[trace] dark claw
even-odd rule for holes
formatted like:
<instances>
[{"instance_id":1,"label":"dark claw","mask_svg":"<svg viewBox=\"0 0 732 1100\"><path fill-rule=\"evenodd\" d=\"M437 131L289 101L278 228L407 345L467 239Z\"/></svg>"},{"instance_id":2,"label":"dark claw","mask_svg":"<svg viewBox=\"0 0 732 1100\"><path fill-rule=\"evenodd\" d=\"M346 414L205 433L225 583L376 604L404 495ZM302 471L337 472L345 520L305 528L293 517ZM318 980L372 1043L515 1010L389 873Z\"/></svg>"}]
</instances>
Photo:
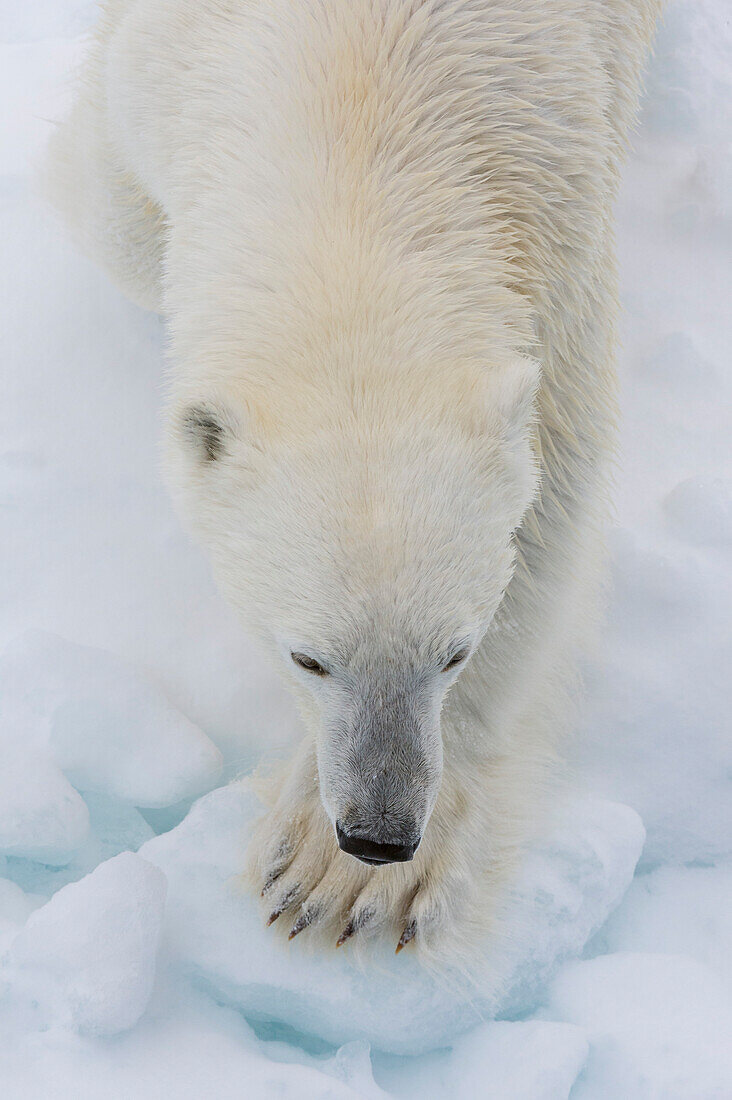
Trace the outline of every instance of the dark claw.
<instances>
[{"instance_id":1,"label":"dark claw","mask_svg":"<svg viewBox=\"0 0 732 1100\"><path fill-rule=\"evenodd\" d=\"M345 942L369 923L375 914L374 908L366 908L360 912L357 916L351 918L341 934L336 944L336 948L342 946Z\"/></svg>"},{"instance_id":2,"label":"dark claw","mask_svg":"<svg viewBox=\"0 0 732 1100\"><path fill-rule=\"evenodd\" d=\"M298 894L300 889L299 883L288 891L281 899L278 905L271 913L267 921L267 927L276 921L279 916L292 905Z\"/></svg>"},{"instance_id":3,"label":"dark claw","mask_svg":"<svg viewBox=\"0 0 732 1100\"><path fill-rule=\"evenodd\" d=\"M261 891L260 897L264 897L274 884L281 876L282 870L271 871L268 876Z\"/></svg>"},{"instance_id":4,"label":"dark claw","mask_svg":"<svg viewBox=\"0 0 732 1100\"><path fill-rule=\"evenodd\" d=\"M288 840L283 840L272 858L274 865L274 869L270 871L266 879L260 895L262 897L268 892L276 881L280 878L287 866L288 858L292 851L292 843Z\"/></svg>"},{"instance_id":5,"label":"dark claw","mask_svg":"<svg viewBox=\"0 0 732 1100\"><path fill-rule=\"evenodd\" d=\"M417 929L417 922L413 919L405 928L402 934L396 949L397 954L411 941L414 939Z\"/></svg>"},{"instance_id":6,"label":"dark claw","mask_svg":"<svg viewBox=\"0 0 732 1100\"><path fill-rule=\"evenodd\" d=\"M343 945L356 931L356 926L353 921L349 921L345 928L339 937L336 944L337 948Z\"/></svg>"},{"instance_id":7,"label":"dark claw","mask_svg":"<svg viewBox=\"0 0 732 1100\"><path fill-rule=\"evenodd\" d=\"M287 939L291 940L310 925L316 918L318 911L317 909L309 909L298 917L293 926Z\"/></svg>"}]
</instances>

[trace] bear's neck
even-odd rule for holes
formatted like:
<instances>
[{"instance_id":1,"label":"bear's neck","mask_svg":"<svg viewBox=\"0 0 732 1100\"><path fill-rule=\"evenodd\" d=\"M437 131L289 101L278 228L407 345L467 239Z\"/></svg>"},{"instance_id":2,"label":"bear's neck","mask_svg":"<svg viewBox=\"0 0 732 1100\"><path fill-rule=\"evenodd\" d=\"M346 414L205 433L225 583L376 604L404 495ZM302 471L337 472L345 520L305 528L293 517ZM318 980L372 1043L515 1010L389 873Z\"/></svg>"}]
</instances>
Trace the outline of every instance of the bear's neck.
<instances>
[{"instance_id":1,"label":"bear's neck","mask_svg":"<svg viewBox=\"0 0 732 1100\"><path fill-rule=\"evenodd\" d=\"M429 11L386 15L359 5L360 15L335 38L324 21L278 37L275 69L256 73L257 103L241 100L225 123L232 131L225 140L217 130L217 148L226 147L207 181L196 157L195 203L177 213L169 256L168 302L176 361L210 365L213 354L222 370L265 372L274 384L293 371L332 371L335 359L367 371L369 363L474 359L490 364L496 341L508 339L523 348L529 337L529 306L516 287L513 264L515 249L505 210L486 201L486 189L477 182L485 167L475 133L478 104L469 87L455 87L455 66L468 75L475 47L462 28L442 28L438 39L428 30ZM348 6L341 6L338 19L348 24Z\"/></svg>"}]
</instances>

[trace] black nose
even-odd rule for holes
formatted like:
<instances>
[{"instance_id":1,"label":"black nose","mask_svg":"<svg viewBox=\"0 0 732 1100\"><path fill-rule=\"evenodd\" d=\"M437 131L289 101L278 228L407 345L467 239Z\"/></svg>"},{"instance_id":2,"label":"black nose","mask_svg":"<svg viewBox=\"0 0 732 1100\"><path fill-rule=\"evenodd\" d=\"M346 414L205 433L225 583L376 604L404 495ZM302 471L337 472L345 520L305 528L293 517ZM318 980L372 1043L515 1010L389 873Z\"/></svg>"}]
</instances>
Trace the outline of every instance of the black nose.
<instances>
[{"instance_id":1,"label":"black nose","mask_svg":"<svg viewBox=\"0 0 732 1100\"><path fill-rule=\"evenodd\" d=\"M363 862L372 865L411 861L420 841L406 843L374 841L366 837L346 832L337 821L336 826L337 837L340 848L345 852L354 856Z\"/></svg>"}]
</instances>

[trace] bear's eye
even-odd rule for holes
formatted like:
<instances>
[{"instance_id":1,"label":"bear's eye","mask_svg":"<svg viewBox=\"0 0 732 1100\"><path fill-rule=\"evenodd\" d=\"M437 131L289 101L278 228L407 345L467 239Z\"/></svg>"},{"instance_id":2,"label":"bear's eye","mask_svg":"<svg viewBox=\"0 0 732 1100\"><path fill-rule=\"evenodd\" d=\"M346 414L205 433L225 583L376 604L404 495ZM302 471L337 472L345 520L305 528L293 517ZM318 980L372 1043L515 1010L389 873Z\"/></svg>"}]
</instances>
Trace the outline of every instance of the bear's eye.
<instances>
[{"instance_id":1,"label":"bear's eye","mask_svg":"<svg viewBox=\"0 0 732 1100\"><path fill-rule=\"evenodd\" d=\"M442 670L444 672L450 671L462 663L466 660L470 652L469 647L463 647L453 654L453 655L445 665Z\"/></svg>"},{"instance_id":2,"label":"bear's eye","mask_svg":"<svg viewBox=\"0 0 732 1100\"><path fill-rule=\"evenodd\" d=\"M313 658L305 654L298 652L292 652L291 656L294 663L304 670L318 676L325 676L328 674L326 669L317 661Z\"/></svg>"}]
</instances>

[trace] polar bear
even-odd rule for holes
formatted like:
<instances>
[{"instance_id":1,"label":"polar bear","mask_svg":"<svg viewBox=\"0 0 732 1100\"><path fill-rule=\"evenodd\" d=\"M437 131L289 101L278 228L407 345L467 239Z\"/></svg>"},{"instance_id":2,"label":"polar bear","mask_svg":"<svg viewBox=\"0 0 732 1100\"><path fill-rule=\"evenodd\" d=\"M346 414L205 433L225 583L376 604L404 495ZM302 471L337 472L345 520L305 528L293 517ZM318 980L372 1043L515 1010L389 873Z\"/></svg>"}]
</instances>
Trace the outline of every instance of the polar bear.
<instances>
[{"instance_id":1,"label":"polar bear","mask_svg":"<svg viewBox=\"0 0 732 1100\"><path fill-rule=\"evenodd\" d=\"M270 806L251 841L247 867L270 923L342 944L385 932L430 960L468 958L491 926L539 812L566 734L578 655L594 617L602 571L601 531L615 424L614 327L617 299L611 220L619 162L634 112L659 0L106 0L77 105L53 139L48 172L55 198L84 243L132 298L167 319L171 364L166 434L170 483L212 559L216 577L296 694L306 731L294 757L269 789Z\"/></svg>"}]
</instances>

